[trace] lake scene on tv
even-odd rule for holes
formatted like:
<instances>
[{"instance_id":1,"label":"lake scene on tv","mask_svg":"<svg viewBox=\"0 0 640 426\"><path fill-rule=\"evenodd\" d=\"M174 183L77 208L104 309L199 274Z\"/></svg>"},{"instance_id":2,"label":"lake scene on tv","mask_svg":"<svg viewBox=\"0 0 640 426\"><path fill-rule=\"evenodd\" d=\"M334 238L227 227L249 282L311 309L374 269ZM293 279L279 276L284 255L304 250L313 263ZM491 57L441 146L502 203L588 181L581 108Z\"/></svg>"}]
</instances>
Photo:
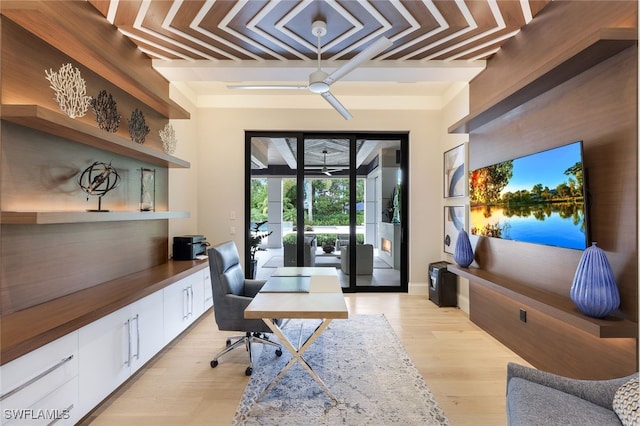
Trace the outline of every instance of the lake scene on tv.
<instances>
[{"instance_id":1,"label":"lake scene on tv","mask_svg":"<svg viewBox=\"0 0 640 426\"><path fill-rule=\"evenodd\" d=\"M475 235L513 240L583 250L587 245L587 238L582 157L582 142L576 142L560 147L477 169L470 173L469 189L471 233Z\"/></svg>"}]
</instances>

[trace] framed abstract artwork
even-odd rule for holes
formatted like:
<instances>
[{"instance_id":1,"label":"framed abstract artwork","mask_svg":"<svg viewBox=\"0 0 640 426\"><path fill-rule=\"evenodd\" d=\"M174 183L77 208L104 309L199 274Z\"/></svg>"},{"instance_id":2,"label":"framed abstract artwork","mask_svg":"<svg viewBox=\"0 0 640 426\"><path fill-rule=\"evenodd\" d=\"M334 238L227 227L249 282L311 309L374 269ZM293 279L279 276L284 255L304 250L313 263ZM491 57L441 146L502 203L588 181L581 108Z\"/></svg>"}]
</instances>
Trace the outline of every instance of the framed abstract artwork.
<instances>
[{"instance_id":1,"label":"framed abstract artwork","mask_svg":"<svg viewBox=\"0 0 640 426\"><path fill-rule=\"evenodd\" d=\"M457 197L463 197L466 193L467 181L465 178L465 160L466 156L465 147L465 143L443 153L444 155L444 198Z\"/></svg>"},{"instance_id":2,"label":"framed abstract artwork","mask_svg":"<svg viewBox=\"0 0 640 426\"><path fill-rule=\"evenodd\" d=\"M447 253L454 254L455 246L457 240L459 231L466 228L466 214L467 208L463 205L458 206L444 206L444 251Z\"/></svg>"}]
</instances>

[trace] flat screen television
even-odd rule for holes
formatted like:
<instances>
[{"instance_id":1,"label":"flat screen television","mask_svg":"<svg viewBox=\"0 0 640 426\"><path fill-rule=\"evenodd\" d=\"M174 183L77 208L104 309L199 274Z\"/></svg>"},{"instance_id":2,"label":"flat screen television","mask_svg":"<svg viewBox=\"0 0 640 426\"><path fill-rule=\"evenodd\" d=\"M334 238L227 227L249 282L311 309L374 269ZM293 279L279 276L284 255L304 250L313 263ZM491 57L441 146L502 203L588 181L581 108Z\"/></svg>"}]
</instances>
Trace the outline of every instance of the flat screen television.
<instances>
[{"instance_id":1,"label":"flat screen television","mask_svg":"<svg viewBox=\"0 0 640 426\"><path fill-rule=\"evenodd\" d=\"M582 140L565 145L484 167L471 171L469 176L470 226L471 234L482 236L584 250L589 243L585 181L584 177Z\"/></svg>"}]
</instances>

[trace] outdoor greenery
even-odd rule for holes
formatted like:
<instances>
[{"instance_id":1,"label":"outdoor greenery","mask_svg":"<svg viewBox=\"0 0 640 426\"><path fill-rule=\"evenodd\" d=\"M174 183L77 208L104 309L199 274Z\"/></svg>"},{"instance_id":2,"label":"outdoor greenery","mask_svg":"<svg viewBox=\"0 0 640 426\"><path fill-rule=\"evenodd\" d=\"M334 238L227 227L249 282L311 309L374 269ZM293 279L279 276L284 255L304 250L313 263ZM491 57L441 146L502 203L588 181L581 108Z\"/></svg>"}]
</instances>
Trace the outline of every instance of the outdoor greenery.
<instances>
[{"instance_id":1,"label":"outdoor greenery","mask_svg":"<svg viewBox=\"0 0 640 426\"><path fill-rule=\"evenodd\" d=\"M336 234L326 233L319 233L321 234L316 234L317 246L320 247L326 244L330 244L335 245L336 238ZM288 244L295 244L297 237L295 233L287 234L283 239L283 243ZM356 234L356 244L364 244L364 235L360 234Z\"/></svg>"},{"instance_id":2,"label":"outdoor greenery","mask_svg":"<svg viewBox=\"0 0 640 426\"><path fill-rule=\"evenodd\" d=\"M304 217L306 225L345 226L349 224L349 183L348 179L309 179L311 193L306 196ZM258 222L267 220L268 207L267 194L267 179L251 179L251 222ZM283 179L283 220L296 224L296 209L297 191L295 179ZM356 200L361 203L364 199L364 180L358 179L356 183ZM364 224L364 211L360 210L356 212L356 224ZM311 198L311 216L307 203Z\"/></svg>"}]
</instances>

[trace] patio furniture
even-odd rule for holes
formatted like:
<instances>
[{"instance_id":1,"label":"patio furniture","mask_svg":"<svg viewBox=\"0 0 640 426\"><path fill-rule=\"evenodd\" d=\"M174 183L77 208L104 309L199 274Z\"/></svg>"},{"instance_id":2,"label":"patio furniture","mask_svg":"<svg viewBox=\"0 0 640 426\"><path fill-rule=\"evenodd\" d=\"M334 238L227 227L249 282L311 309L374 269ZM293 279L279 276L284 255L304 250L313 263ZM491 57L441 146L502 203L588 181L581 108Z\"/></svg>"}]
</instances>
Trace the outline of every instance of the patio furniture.
<instances>
[{"instance_id":1,"label":"patio furniture","mask_svg":"<svg viewBox=\"0 0 640 426\"><path fill-rule=\"evenodd\" d=\"M358 244L355 246L356 250L356 275L369 275L373 274L373 244ZM343 247L341 254L341 268L344 274L348 275L350 274L349 265L349 245Z\"/></svg>"}]
</instances>

